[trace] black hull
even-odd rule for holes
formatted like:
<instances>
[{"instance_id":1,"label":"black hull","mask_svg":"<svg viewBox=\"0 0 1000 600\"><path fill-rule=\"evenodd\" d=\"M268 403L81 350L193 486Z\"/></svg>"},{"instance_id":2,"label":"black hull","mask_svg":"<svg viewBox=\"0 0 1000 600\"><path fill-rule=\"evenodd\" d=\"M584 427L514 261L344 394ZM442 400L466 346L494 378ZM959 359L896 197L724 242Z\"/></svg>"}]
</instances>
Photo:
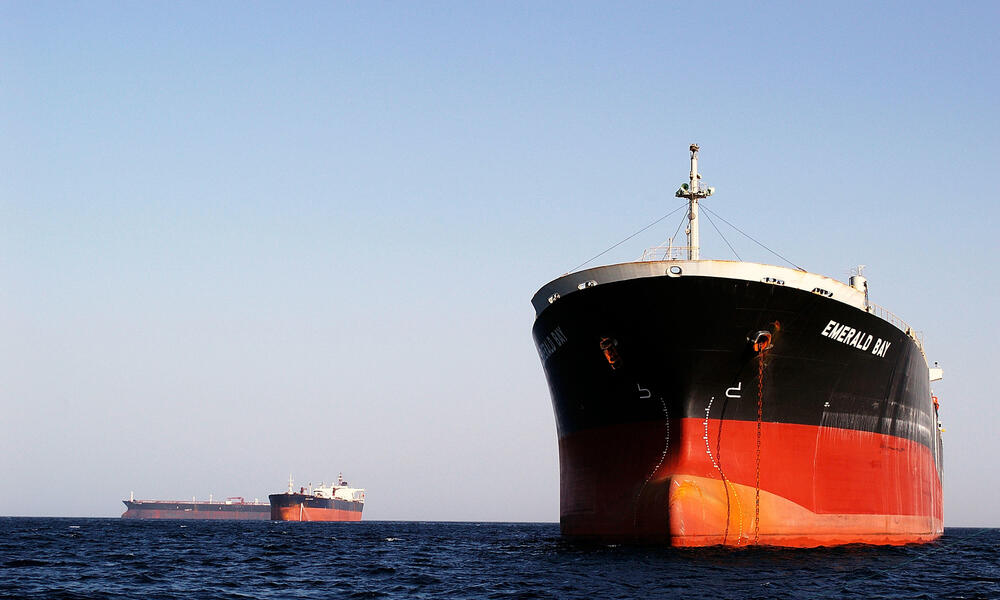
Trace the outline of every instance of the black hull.
<instances>
[{"instance_id":1,"label":"black hull","mask_svg":"<svg viewBox=\"0 0 1000 600\"><path fill-rule=\"evenodd\" d=\"M920 520L918 525L899 525L940 532L942 448L924 354L907 334L875 315L816 293L763 282L702 276L670 277L627 278L567 293L539 313L533 331L550 389L560 443L563 531L574 536L609 532L626 537L658 537L701 545L679 534L667 518L653 526L638 524L640 514L678 515L666 487L660 499L649 499L650 486L667 486L679 476L691 476L690 481L717 481L729 519L733 511L728 487L750 486L758 511L760 490L771 486L792 496L794 506L813 514L875 515ZM750 341L762 330L772 336L766 351L756 351ZM782 457L806 451L817 457L812 467ZM887 489L865 492L863 479L874 474ZM774 458L761 467L759 441ZM863 462L884 461L877 471ZM616 442L595 455L594 446ZM843 483L844 493L834 492L832 483ZM756 516L757 535L765 518ZM914 472L904 472L902 464L911 464ZM781 480L797 478L795 487ZM927 539L923 530L914 539ZM836 338L842 324L846 333Z\"/></svg>"}]
</instances>

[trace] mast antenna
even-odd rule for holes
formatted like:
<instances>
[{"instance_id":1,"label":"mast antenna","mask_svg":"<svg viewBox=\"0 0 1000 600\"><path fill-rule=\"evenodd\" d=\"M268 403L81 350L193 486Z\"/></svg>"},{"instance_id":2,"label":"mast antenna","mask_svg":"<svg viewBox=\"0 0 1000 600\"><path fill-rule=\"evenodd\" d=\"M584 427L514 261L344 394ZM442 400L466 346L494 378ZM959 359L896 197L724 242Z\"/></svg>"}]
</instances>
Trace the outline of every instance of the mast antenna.
<instances>
[{"instance_id":1,"label":"mast antenna","mask_svg":"<svg viewBox=\"0 0 1000 600\"><path fill-rule=\"evenodd\" d=\"M709 186L701 190L700 183L701 176L698 172L697 164L699 148L698 144L691 144L689 148L690 152L690 165L689 183L682 184L675 194L676 197L688 199L688 225L686 229L689 260L699 260L699 235L698 212L698 201L713 194L715 189Z\"/></svg>"}]
</instances>

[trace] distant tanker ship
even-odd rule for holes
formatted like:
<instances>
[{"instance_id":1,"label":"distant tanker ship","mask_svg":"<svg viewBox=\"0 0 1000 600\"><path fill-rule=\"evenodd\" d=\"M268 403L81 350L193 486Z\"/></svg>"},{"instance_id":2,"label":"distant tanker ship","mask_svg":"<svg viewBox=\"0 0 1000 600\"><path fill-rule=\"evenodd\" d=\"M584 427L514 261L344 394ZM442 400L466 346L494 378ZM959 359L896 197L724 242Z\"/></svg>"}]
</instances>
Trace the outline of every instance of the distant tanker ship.
<instances>
[{"instance_id":1,"label":"distant tanker ship","mask_svg":"<svg viewBox=\"0 0 1000 600\"><path fill-rule=\"evenodd\" d=\"M270 504L255 500L249 503L241 497L230 497L222 501L216 501L148 500L135 500L133 496L123 502L127 509L121 518L132 519L193 519L216 520L270 520Z\"/></svg>"},{"instance_id":2,"label":"distant tanker ship","mask_svg":"<svg viewBox=\"0 0 1000 600\"><path fill-rule=\"evenodd\" d=\"M698 202L713 192L699 183L696 145L692 145L690 179L675 195L688 200L688 246L660 249L637 262L596 267L565 275L543 286L531 300L536 312L533 335L549 387L557 425L561 486L560 525L565 536L658 541L677 546L744 545L814 546L852 543L897 544L935 540L943 531L942 488L943 454L937 401L929 385L943 375L940 368L928 366L921 340L907 324L869 301L867 280L858 272L847 284L803 270L755 263L699 259Z\"/></svg>"},{"instance_id":3,"label":"distant tanker ship","mask_svg":"<svg viewBox=\"0 0 1000 600\"><path fill-rule=\"evenodd\" d=\"M278 521L361 521L365 499L365 489L350 487L340 474L336 483L325 486L321 483L318 487L300 487L298 491L294 491L292 478L290 477L287 492L269 495L270 505L270 519Z\"/></svg>"}]
</instances>

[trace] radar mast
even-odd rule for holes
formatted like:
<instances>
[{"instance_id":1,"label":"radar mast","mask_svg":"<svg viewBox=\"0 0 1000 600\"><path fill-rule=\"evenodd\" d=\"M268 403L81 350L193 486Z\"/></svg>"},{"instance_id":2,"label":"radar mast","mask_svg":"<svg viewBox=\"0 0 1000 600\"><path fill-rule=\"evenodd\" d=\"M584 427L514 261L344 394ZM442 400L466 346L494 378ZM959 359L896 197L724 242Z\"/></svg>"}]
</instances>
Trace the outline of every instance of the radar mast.
<instances>
[{"instance_id":1,"label":"radar mast","mask_svg":"<svg viewBox=\"0 0 1000 600\"><path fill-rule=\"evenodd\" d=\"M689 146L690 154L690 165L689 183L682 184L674 196L688 199L689 204L688 211L688 217L689 223L686 229L688 252L687 259L692 260L699 260L699 235L698 212L698 201L713 194L714 188L708 187L703 190L699 186L701 177L697 166L699 147L696 143Z\"/></svg>"}]
</instances>

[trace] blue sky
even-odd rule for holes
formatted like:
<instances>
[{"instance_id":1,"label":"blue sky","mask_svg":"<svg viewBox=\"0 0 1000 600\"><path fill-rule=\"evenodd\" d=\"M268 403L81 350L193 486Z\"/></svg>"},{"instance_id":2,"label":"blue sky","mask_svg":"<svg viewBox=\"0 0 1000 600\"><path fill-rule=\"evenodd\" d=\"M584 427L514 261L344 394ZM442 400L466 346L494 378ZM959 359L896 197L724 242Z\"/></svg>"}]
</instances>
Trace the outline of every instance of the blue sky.
<instances>
[{"instance_id":1,"label":"blue sky","mask_svg":"<svg viewBox=\"0 0 1000 600\"><path fill-rule=\"evenodd\" d=\"M260 496L283 487L290 471L302 483L335 477L337 472L370 490L366 516L375 519L558 520L558 465L552 409L530 333L534 290L676 207L673 191L687 177L687 144L701 143L701 173L718 190L707 206L797 264L843 280L853 265L866 264L873 298L923 331L930 359L942 362L947 378L936 386L946 428L946 525L1000 525L1000 508L989 502L1000 481L987 459L999 451L991 373L997 334L997 167L1000 163L998 5L991 3L714 4L620 3L180 3L31 3L0 5L0 339L0 515L117 515L122 497ZM673 217L600 258L600 262L631 261L675 231ZM719 223L744 260L778 261ZM708 226L702 228L705 257L731 258L726 244Z\"/></svg>"}]
</instances>

